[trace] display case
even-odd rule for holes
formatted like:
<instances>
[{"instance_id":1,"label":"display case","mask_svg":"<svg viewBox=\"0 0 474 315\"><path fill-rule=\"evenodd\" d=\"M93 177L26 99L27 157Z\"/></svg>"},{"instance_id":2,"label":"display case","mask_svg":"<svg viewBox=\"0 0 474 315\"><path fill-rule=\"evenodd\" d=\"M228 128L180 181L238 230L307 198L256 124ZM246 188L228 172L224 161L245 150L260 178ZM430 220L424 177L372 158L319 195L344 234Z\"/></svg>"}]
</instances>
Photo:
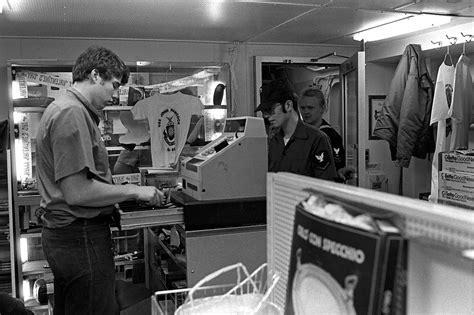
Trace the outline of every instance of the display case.
<instances>
[{"instance_id":1,"label":"display case","mask_svg":"<svg viewBox=\"0 0 474 315\"><path fill-rule=\"evenodd\" d=\"M10 164L7 171L9 176L10 226L12 294L26 301L32 299L32 288L35 280L41 277L51 277L51 272L42 252L41 241L41 225L35 215L35 210L39 207L40 199L36 177L36 134L42 114L49 104L59 97L61 93L72 85L72 61L30 60L10 60L7 65L9 92L9 141L11 149L8 154ZM198 97L202 104L205 123L198 131L198 136L204 143L219 134L219 121L223 120L230 111L226 104L230 103L229 66L225 64L219 64L134 62L128 63L131 73L128 84L120 88L105 108L99 126L109 154L109 162L112 172L116 161L121 152L128 149L121 143L120 138L130 133L124 121L136 123L129 112L138 101L156 93L168 93L185 92ZM152 166L140 156L149 155L150 145L145 140L141 145L133 145L132 151L139 152L137 166ZM27 304L36 308L33 302ZM196 120L192 120L191 129ZM160 220L153 220L155 225Z\"/></svg>"},{"instance_id":2,"label":"display case","mask_svg":"<svg viewBox=\"0 0 474 315\"><path fill-rule=\"evenodd\" d=\"M425 201L312 178L288 173L268 173L267 178L267 258L270 270L281 273L281 278L271 296L271 300L281 307L285 307L287 290L292 286L288 281L291 249L296 206L310 195L316 193L346 209L359 209L366 213L382 215L393 221L408 241L407 270L401 277L406 284L406 302L400 308L406 308L405 314L472 314L472 296L474 282L472 249L474 245L474 218L472 210L430 203Z\"/></svg>"},{"instance_id":3,"label":"display case","mask_svg":"<svg viewBox=\"0 0 474 315\"><path fill-rule=\"evenodd\" d=\"M36 177L36 134L42 114L47 106L60 94L61 90L70 86L72 76L70 72L71 67L68 63L30 62L20 63L8 62L8 78L10 102L9 107L10 137L9 166L8 170L9 180L10 215L11 219L10 230L11 254L12 292L14 296L21 298L30 309L47 312L48 305L41 305L33 299L33 285L38 278L52 279L52 274L43 254L41 244L41 227L35 215L35 210L39 207L40 199Z\"/></svg>"},{"instance_id":4,"label":"display case","mask_svg":"<svg viewBox=\"0 0 474 315\"><path fill-rule=\"evenodd\" d=\"M0 291L9 293L12 292L11 271L11 263L9 235L10 231L9 230L10 221L9 214L9 204L6 192L8 191L7 184L7 150L0 150ZM0 142L2 141L2 137L0 135Z\"/></svg>"}]
</instances>

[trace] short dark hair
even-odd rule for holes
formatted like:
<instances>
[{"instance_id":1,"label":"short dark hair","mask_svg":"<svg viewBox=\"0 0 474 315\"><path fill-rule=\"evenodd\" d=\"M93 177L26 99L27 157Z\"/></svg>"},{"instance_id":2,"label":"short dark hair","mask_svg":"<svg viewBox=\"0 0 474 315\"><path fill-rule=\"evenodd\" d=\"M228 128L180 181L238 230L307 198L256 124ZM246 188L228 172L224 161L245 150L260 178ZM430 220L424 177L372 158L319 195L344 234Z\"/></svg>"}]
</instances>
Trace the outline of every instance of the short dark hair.
<instances>
[{"instance_id":1,"label":"short dark hair","mask_svg":"<svg viewBox=\"0 0 474 315\"><path fill-rule=\"evenodd\" d=\"M121 78L121 84L126 84L128 81L130 71L122 59L121 59L113 52L107 48L96 46L92 46L80 54L78 58L77 58L72 70L73 78L73 82L80 82L88 79L92 70L96 69L99 73L100 77L107 81L113 78L111 77Z\"/></svg>"},{"instance_id":2,"label":"short dark hair","mask_svg":"<svg viewBox=\"0 0 474 315\"><path fill-rule=\"evenodd\" d=\"M320 89L312 87L311 87L304 89L301 93L300 98L307 97L314 97L318 99L319 99L321 107L326 108L326 103L324 94Z\"/></svg>"}]
</instances>

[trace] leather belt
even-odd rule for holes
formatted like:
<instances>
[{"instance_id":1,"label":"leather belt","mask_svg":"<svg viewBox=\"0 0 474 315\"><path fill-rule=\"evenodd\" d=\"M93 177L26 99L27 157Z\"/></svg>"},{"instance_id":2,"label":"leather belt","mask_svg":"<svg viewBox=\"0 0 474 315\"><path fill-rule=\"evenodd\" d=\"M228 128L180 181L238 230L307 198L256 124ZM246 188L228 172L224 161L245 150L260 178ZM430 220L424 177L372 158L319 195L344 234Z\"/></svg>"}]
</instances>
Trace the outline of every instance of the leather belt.
<instances>
[{"instance_id":1,"label":"leather belt","mask_svg":"<svg viewBox=\"0 0 474 315\"><path fill-rule=\"evenodd\" d=\"M97 216L99 217L89 218L78 218L69 225L83 226L98 225L108 224L112 221L111 220L110 216Z\"/></svg>"}]
</instances>

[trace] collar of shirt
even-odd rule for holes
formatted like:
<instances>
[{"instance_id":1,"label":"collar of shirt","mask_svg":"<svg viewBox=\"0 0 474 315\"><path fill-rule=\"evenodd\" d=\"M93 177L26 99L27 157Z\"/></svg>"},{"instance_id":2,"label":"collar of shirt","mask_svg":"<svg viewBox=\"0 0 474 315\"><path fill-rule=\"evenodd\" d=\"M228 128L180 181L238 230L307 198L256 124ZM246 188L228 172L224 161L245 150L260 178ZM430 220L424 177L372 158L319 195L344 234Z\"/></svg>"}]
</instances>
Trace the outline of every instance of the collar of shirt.
<instances>
[{"instance_id":1,"label":"collar of shirt","mask_svg":"<svg viewBox=\"0 0 474 315\"><path fill-rule=\"evenodd\" d=\"M89 113L92 118L96 123L98 125L100 121L100 118L102 118L102 113L97 110L77 89L73 88L68 88L67 91L75 95L78 100L85 106Z\"/></svg>"},{"instance_id":2,"label":"collar of shirt","mask_svg":"<svg viewBox=\"0 0 474 315\"><path fill-rule=\"evenodd\" d=\"M330 125L326 120L322 119L322 122L320 127L323 126L330 126Z\"/></svg>"},{"instance_id":3,"label":"collar of shirt","mask_svg":"<svg viewBox=\"0 0 474 315\"><path fill-rule=\"evenodd\" d=\"M295 130L289 139L290 142L293 138L298 139L308 139L308 135L305 128L305 123L302 122L302 120L298 120L297 126L296 126ZM280 130L277 135L277 136L282 139L279 140L283 141L284 137L283 131L281 130Z\"/></svg>"}]
</instances>

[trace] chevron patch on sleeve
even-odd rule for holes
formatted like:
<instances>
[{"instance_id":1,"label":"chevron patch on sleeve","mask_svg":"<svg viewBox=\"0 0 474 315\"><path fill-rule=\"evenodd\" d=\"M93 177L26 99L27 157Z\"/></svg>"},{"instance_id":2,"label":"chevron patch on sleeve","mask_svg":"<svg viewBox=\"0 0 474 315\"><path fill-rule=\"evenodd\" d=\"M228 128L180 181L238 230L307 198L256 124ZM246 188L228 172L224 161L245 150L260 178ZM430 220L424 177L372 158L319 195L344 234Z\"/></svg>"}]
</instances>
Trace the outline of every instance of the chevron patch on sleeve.
<instances>
[{"instance_id":1,"label":"chevron patch on sleeve","mask_svg":"<svg viewBox=\"0 0 474 315\"><path fill-rule=\"evenodd\" d=\"M328 166L330 164L330 160L328 151L326 150L321 150L316 153L313 158L314 158L314 163L316 168L321 170L325 170Z\"/></svg>"}]
</instances>

